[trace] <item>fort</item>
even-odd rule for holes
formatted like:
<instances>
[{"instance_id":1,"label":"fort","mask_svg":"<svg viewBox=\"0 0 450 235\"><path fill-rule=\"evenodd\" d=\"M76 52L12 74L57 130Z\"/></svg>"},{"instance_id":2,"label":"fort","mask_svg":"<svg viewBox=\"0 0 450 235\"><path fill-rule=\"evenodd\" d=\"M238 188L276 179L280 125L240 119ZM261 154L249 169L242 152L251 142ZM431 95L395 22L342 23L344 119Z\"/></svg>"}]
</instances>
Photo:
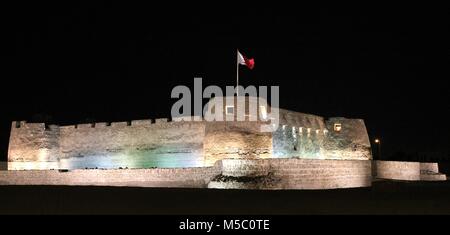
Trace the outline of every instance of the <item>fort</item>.
<instances>
[{"instance_id":1,"label":"fort","mask_svg":"<svg viewBox=\"0 0 450 235\"><path fill-rule=\"evenodd\" d=\"M137 120L125 122L101 123L86 123L68 126L47 125L43 123L30 123L19 121L12 123L8 154L8 171L0 171L0 184L69 185L101 185L155 187L199 187L222 188L273 189L318 189L360 187L369 187L374 177L403 180L445 180L445 175L439 174L437 163L411 163L372 161L371 147L367 131L363 120L338 117L328 118L272 107L253 97L232 97L232 105L218 106L218 102L222 103L226 97L214 97L207 104L212 111L203 117ZM207 121L211 115L222 115L226 117L236 117L239 107L244 107L245 121ZM261 132L261 126L271 124L272 113L277 113L277 122L271 132ZM252 104L257 108L257 115L265 118L253 121L249 109Z\"/></svg>"}]
</instances>

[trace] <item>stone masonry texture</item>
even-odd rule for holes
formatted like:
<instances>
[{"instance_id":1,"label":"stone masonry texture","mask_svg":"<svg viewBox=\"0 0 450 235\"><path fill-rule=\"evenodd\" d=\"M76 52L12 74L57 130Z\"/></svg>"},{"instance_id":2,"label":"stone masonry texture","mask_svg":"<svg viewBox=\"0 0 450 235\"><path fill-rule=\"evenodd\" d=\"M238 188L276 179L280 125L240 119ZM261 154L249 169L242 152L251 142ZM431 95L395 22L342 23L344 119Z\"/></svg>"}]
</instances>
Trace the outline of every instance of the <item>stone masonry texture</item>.
<instances>
[{"instance_id":1,"label":"stone masonry texture","mask_svg":"<svg viewBox=\"0 0 450 235\"><path fill-rule=\"evenodd\" d=\"M248 97L243 99L244 105L256 104L258 113L261 112L261 107L265 105L270 120L276 110L279 114L279 124L273 132L260 132L261 125L267 125L268 121L261 120L253 121L250 114L246 114L246 119L239 121L207 121L203 119L196 121L172 121L167 119L145 120L135 120L128 122L101 123L89 123L67 126L47 125L40 123L12 122L8 156L8 169L62 169L99 168L115 169L120 168L139 168L158 167L159 160L166 161L165 167L213 166L216 161L227 158L242 158L257 159L294 157L312 159L367 160L372 159L369 141L364 121L359 119L335 118L326 119L319 116L270 107ZM215 113L230 117L226 110L217 109ZM208 105L215 104L224 97L211 99ZM231 106L238 106L239 99L235 99ZM147 159L154 158L154 164L149 164ZM336 124L342 128L336 130ZM171 160L171 156L180 156ZM250 108L244 108L245 112Z\"/></svg>"}]
</instances>

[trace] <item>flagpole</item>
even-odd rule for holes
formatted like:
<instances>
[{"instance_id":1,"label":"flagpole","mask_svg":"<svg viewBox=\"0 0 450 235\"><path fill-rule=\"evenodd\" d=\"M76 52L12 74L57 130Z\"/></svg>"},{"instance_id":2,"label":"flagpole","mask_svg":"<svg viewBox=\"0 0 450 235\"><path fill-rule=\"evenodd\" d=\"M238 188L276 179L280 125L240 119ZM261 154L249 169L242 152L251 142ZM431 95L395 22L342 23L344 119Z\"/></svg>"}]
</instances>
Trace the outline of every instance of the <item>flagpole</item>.
<instances>
[{"instance_id":1,"label":"flagpole","mask_svg":"<svg viewBox=\"0 0 450 235\"><path fill-rule=\"evenodd\" d=\"M237 96L239 96L239 86L238 88L239 84L238 86L239 82L239 53L237 49L236 51L236 60L237 58L236 65L236 85L237 83L236 88Z\"/></svg>"}]
</instances>

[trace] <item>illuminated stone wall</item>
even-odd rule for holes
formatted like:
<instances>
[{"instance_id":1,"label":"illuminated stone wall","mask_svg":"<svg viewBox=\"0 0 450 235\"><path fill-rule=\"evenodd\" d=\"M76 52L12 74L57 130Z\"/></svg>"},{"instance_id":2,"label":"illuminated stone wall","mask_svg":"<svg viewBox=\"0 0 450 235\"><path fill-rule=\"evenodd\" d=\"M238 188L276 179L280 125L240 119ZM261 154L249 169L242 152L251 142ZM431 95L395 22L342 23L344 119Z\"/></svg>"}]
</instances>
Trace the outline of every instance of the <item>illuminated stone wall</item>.
<instances>
[{"instance_id":1,"label":"illuminated stone wall","mask_svg":"<svg viewBox=\"0 0 450 235\"><path fill-rule=\"evenodd\" d=\"M408 180L446 180L446 175L438 173L438 163L401 162L360 160L327 160L288 158L273 158L269 159L223 159L216 162L214 166L206 167L172 168L137 169L112 169L108 170L100 169L81 169L65 171L51 170L42 170L0 171L0 185L89 185L147 187L177 187L235 189L325 189L367 187L371 186L372 177L377 177L385 179ZM375 174L372 176L371 168Z\"/></svg>"},{"instance_id":2,"label":"illuminated stone wall","mask_svg":"<svg viewBox=\"0 0 450 235\"><path fill-rule=\"evenodd\" d=\"M74 126L52 126L46 129L44 124L26 123L22 121L21 125L13 123L11 131L8 160L8 169L61 169L92 168L116 168L183 167L204 166L202 153L205 133L205 122L169 122L165 119L156 119L152 124L152 120L140 120L129 122L110 123L81 124Z\"/></svg>"},{"instance_id":3,"label":"illuminated stone wall","mask_svg":"<svg viewBox=\"0 0 450 235\"><path fill-rule=\"evenodd\" d=\"M209 180L220 173L220 168L214 167L173 168L157 169L117 169L105 170L103 169L73 170L65 172L56 170L33 170L11 171L0 171L0 185L85 185L108 186L150 187L178 187L201 188L207 187Z\"/></svg>"},{"instance_id":4,"label":"illuminated stone wall","mask_svg":"<svg viewBox=\"0 0 450 235\"><path fill-rule=\"evenodd\" d=\"M0 171L0 185L90 185L113 186L154 187L226 188L249 189L325 189L359 187L367 187L371 185L370 161L352 160L314 160L290 158L292 159L226 159L219 161L212 167L203 167L159 169L124 169L106 170L96 169L63 171L53 170Z\"/></svg>"},{"instance_id":5,"label":"illuminated stone wall","mask_svg":"<svg viewBox=\"0 0 450 235\"><path fill-rule=\"evenodd\" d=\"M237 159L225 159L221 161L222 174L211 181L207 187L211 188L238 189L325 189L342 188L365 187L371 186L372 177L371 174L371 161L367 160L321 160L290 158L284 159L261 159L257 160Z\"/></svg>"},{"instance_id":6,"label":"illuminated stone wall","mask_svg":"<svg viewBox=\"0 0 450 235\"><path fill-rule=\"evenodd\" d=\"M318 116L285 110L283 109L279 109L280 123L277 130L273 134L273 147L274 155L278 157L291 157L298 156L304 158L320 158L320 147L325 137L324 132L326 128L323 118ZM324 155L323 158L327 158Z\"/></svg>"},{"instance_id":7,"label":"illuminated stone wall","mask_svg":"<svg viewBox=\"0 0 450 235\"><path fill-rule=\"evenodd\" d=\"M23 122L12 122L8 153L8 162L21 162L26 166L39 169L45 169L52 163L56 162L59 156L59 127L53 126L46 127L44 123L29 123Z\"/></svg>"},{"instance_id":8,"label":"illuminated stone wall","mask_svg":"<svg viewBox=\"0 0 450 235\"><path fill-rule=\"evenodd\" d=\"M146 155L166 153L201 153L203 148L205 126L203 122L167 122L167 119L157 119L154 124L149 120L132 121L131 123L111 123L110 127L103 123L98 123L93 127L89 126L67 127L61 127L60 143L61 153L61 159L96 155L101 156L127 155L139 158L140 155Z\"/></svg>"},{"instance_id":9,"label":"illuminated stone wall","mask_svg":"<svg viewBox=\"0 0 450 235\"><path fill-rule=\"evenodd\" d=\"M213 163L218 160L226 158L268 158L272 156L272 133L268 132L261 132L262 125L267 125L267 122L259 120L260 107L264 106L267 111L268 107L267 104L260 104L256 97L240 96L234 97L214 97L207 103L207 109L211 111L205 113L205 120L212 120L213 119L217 121L210 121L206 123L204 146L204 151L205 157L209 163ZM227 106L233 106L233 112L229 113L226 109ZM250 112L251 107L253 108L253 112Z\"/></svg>"},{"instance_id":10,"label":"illuminated stone wall","mask_svg":"<svg viewBox=\"0 0 450 235\"><path fill-rule=\"evenodd\" d=\"M406 180L409 181L435 181L446 180L446 174L439 174L438 164L436 163L407 162L398 161L374 161L375 173L374 171L376 177L382 179Z\"/></svg>"},{"instance_id":11,"label":"illuminated stone wall","mask_svg":"<svg viewBox=\"0 0 450 235\"><path fill-rule=\"evenodd\" d=\"M8 169L61 169L104 168L108 169L123 168L180 167L188 167L211 166L218 160L226 158L284 158L295 157L313 159L348 159L367 160L371 159L370 143L363 120L357 119L335 118L325 119L319 116L280 109L271 108L264 103L268 119L261 121L250 121L254 114L249 113L248 104L255 104L257 115L261 110L259 100L247 97L231 98L236 108L239 101L245 104L245 120L235 121L238 110L232 115L228 115L224 110L215 110L214 116L220 113L227 119L231 116L232 120L218 121L207 121L207 115L204 120L176 122L165 119L147 120L138 120L127 122L81 124L69 126L46 126L42 123L12 122L8 159ZM272 109L280 113L279 124L275 132L261 132L261 125L267 125L269 120L273 120ZM221 101L226 104L224 97L212 99L208 105ZM335 130L335 124L340 124L340 130Z\"/></svg>"},{"instance_id":12,"label":"illuminated stone wall","mask_svg":"<svg viewBox=\"0 0 450 235\"><path fill-rule=\"evenodd\" d=\"M361 119L335 118L329 118L326 122L327 129L329 130L323 144L323 154L327 156L328 159L356 159L365 160L372 159L371 148L370 142L364 121ZM335 131L334 129L334 124L341 124L341 131Z\"/></svg>"},{"instance_id":13,"label":"illuminated stone wall","mask_svg":"<svg viewBox=\"0 0 450 235\"><path fill-rule=\"evenodd\" d=\"M251 122L245 121L243 122L216 122L208 123L206 126L204 145L204 151L205 157L210 164L218 160L226 158L268 158L272 156L272 133L266 132L260 132L261 122Z\"/></svg>"},{"instance_id":14,"label":"illuminated stone wall","mask_svg":"<svg viewBox=\"0 0 450 235\"><path fill-rule=\"evenodd\" d=\"M296 157L316 159L352 159L367 160L372 159L370 142L363 119L331 118L326 120L322 117L280 109L280 123L279 127L273 134L273 152L276 157ZM335 124L339 124L341 128L338 132L334 127Z\"/></svg>"}]
</instances>

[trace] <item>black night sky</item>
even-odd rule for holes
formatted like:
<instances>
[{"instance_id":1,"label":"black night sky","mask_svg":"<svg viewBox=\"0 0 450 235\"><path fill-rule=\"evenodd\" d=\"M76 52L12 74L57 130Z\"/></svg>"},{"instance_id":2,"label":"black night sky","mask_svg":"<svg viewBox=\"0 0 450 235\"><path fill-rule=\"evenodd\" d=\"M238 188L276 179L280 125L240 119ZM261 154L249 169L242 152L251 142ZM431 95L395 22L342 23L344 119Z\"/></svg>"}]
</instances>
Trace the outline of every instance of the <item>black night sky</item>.
<instances>
[{"instance_id":1,"label":"black night sky","mask_svg":"<svg viewBox=\"0 0 450 235\"><path fill-rule=\"evenodd\" d=\"M257 62L253 71L241 68L241 85L280 85L280 106L287 109L329 117L338 116L364 119L372 139L378 136L382 141L384 154L388 155L400 151L411 152L438 152L447 156L450 149L450 126L448 122L450 90L448 85L449 27L448 9L422 6L348 6L319 8L310 6L212 5L182 5L174 3L170 6L148 5L126 5L118 3L20 4L1 7L1 62L0 123L2 159L6 159L10 123L14 120L38 121L51 118L51 123L68 124L89 121L123 121L135 119L169 117L171 105L175 100L170 98L171 89L178 85L193 86L193 77L203 77L204 85L218 85L222 87L235 84L235 49L239 49Z\"/></svg>"}]
</instances>

